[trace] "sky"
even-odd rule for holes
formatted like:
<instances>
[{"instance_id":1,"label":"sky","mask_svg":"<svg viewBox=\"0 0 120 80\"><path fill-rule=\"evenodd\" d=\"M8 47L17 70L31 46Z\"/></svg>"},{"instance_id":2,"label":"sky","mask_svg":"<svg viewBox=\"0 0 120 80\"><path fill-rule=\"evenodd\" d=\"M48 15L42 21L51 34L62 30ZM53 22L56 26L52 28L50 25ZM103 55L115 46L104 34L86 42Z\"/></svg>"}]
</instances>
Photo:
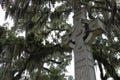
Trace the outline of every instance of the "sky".
<instances>
[{"instance_id":1,"label":"sky","mask_svg":"<svg viewBox=\"0 0 120 80\"><path fill-rule=\"evenodd\" d=\"M0 25L2 25L7 22L9 22L9 26L12 26L13 24L13 22L9 17L6 21L5 19L4 15L5 17L5 13L1 7L0 5Z\"/></svg>"},{"instance_id":2,"label":"sky","mask_svg":"<svg viewBox=\"0 0 120 80\"><path fill-rule=\"evenodd\" d=\"M12 26L13 24L13 22L9 17L6 21L4 17L5 15L5 13L1 8L0 6L0 25L4 24L5 22L9 22L9 26ZM72 75L74 78L74 55L73 54L75 53L72 53L72 60L69 66L67 66L67 68L68 72L65 74L69 75ZM102 80L100 78L100 74L98 66L95 66L95 68L96 76L97 80ZM73 18L72 20L73 12L69 17L67 22L73 25ZM113 79L109 79L107 80L111 80Z\"/></svg>"}]
</instances>

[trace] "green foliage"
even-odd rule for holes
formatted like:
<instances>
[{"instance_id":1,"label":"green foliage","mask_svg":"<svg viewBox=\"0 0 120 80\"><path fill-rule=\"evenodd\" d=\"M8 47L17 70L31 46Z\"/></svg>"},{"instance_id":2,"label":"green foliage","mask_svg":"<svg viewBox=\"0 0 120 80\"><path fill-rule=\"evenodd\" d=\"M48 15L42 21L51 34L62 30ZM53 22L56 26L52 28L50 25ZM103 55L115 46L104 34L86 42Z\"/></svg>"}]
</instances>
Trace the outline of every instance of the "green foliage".
<instances>
[{"instance_id":1,"label":"green foliage","mask_svg":"<svg viewBox=\"0 0 120 80\"><path fill-rule=\"evenodd\" d=\"M115 32L112 32L111 36L111 40L108 40L108 38L104 38L101 36L98 37L94 43L95 44L92 44L93 51L93 55L96 60L97 60L98 64L98 65L100 69L101 75L100 73L101 79L105 80L104 79L106 80L108 77L112 77L116 80L119 80L120 78L118 70L120 69L118 69L120 66L120 62L119 64L120 58L120 53L119 55L120 51L119 48L120 44L119 46L120 41L119 36L120 38L119 33ZM103 65L105 70L105 74L104 76L103 69Z\"/></svg>"},{"instance_id":2,"label":"green foliage","mask_svg":"<svg viewBox=\"0 0 120 80\"><path fill-rule=\"evenodd\" d=\"M14 22L15 25L9 31L7 28L7 24L5 28L4 28L6 33L2 34L1 33L0 42L0 53L1 51L0 58L0 62L1 66L0 67L1 71L0 76L1 74L1 80L20 80L18 79L26 80L30 79L32 80L36 80L40 79L45 80L56 80L56 78L59 80L65 80L65 78L66 66L70 63L71 57L71 49L68 47L61 46L61 38L63 34L63 32L66 32L66 30L71 28L71 24L70 26L66 21L67 17L70 13L71 11L71 7L65 6L67 4L66 0L63 4L65 8L61 8L61 5L53 8L55 9L53 12L52 9L53 9L52 5L55 5L56 2L59 2L59 0L16 0L14 1L8 0L2 2L2 6L6 11L6 19L9 15L13 18ZM55 13L57 12L62 15L58 15L57 19ZM23 36L19 36L19 34L24 32ZM47 67L43 65L47 65L49 67Z\"/></svg>"},{"instance_id":3,"label":"green foliage","mask_svg":"<svg viewBox=\"0 0 120 80\"><path fill-rule=\"evenodd\" d=\"M45 80L66 80L65 72L66 70L65 68L69 63L71 59L71 55L70 53L72 49L67 45L61 46L63 42L62 41L62 36L69 31L72 27L71 25L66 22L68 18L70 13L77 10L81 7L85 9L88 15L89 20L94 20L95 18L99 18L105 23L106 27L106 32L109 39L105 39L101 36L97 37L95 41L92 45L93 53L95 60L97 60L100 69L101 75L101 79L106 80L110 76L114 78L115 80L119 80L120 78L117 73L120 65L119 62L119 57L120 53L119 46L119 42L120 38L119 33L120 26L119 28L120 22L120 10L119 3L114 0L79 0L79 2L75 4L77 5L71 5L77 0L73 0L71 3L72 0L2 0L0 4L5 11L6 13L5 19L6 18L10 16L14 21L14 26L10 29L12 30L7 29L8 25L6 24L0 27L0 79L3 80L20 80L18 79L27 80L40 80L38 79ZM104 66L106 73L107 74L103 75L103 67L100 66ZM20 33L25 33L24 36L19 36ZM69 77L69 80L72 80L72 77ZM48 67L44 66L47 65ZM98 45L97 47L95 46Z\"/></svg>"}]
</instances>

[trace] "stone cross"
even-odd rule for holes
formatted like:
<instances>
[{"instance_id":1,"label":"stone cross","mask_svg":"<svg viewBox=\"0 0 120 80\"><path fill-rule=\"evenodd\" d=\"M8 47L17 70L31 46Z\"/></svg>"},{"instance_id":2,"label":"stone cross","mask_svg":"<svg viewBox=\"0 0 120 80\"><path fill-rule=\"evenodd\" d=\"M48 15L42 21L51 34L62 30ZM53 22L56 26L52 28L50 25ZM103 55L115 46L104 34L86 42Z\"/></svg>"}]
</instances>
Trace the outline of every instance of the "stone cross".
<instances>
[{"instance_id":1,"label":"stone cross","mask_svg":"<svg viewBox=\"0 0 120 80\"><path fill-rule=\"evenodd\" d=\"M73 3L74 17L73 16L74 27L71 33L71 35L68 42L69 42L69 44L74 50L75 72L75 80L96 80L94 66L94 61L91 48L90 47L90 46L97 35L102 34L100 33L105 32L105 27L103 23L100 19L90 20L88 20L86 14L87 16L86 10L85 12L85 7L84 5L80 5L80 2L87 2L85 1L89 2L89 0L72 0Z\"/></svg>"},{"instance_id":2,"label":"stone cross","mask_svg":"<svg viewBox=\"0 0 120 80\"><path fill-rule=\"evenodd\" d=\"M69 39L72 42L69 42L70 46L74 49L74 53L75 65L75 80L96 80L94 68L94 61L91 48L90 49L90 45L93 41L95 37L105 31L103 22L100 19L90 20L85 19L87 18L86 13L84 9L80 10L79 12L75 13L74 17L73 18L74 23L74 27L71 33L71 35Z\"/></svg>"},{"instance_id":3,"label":"stone cross","mask_svg":"<svg viewBox=\"0 0 120 80\"><path fill-rule=\"evenodd\" d=\"M94 61L91 48L90 47L90 46L97 35L101 34L101 33L105 32L105 26L103 22L99 19L91 20L87 20L86 11L83 9L79 10L81 11L75 13L73 18L74 26L70 33L69 33L63 37L63 40L64 44L62 45L69 44L70 47L73 48L74 52L75 70L75 80L96 80L94 68Z\"/></svg>"},{"instance_id":4,"label":"stone cross","mask_svg":"<svg viewBox=\"0 0 120 80\"><path fill-rule=\"evenodd\" d=\"M92 43L96 36L104 32L106 32L105 30L105 26L103 22L99 19L97 18L93 20L91 20L87 19L87 13L84 7L85 6L79 6L80 4L79 5L80 1L79 3L80 0L73 0L73 4L74 14L73 20L74 26L70 33L69 33L63 37L63 40L64 44L62 45L69 44L70 47L73 48L74 52L75 70L75 80L96 80L94 66L94 61L91 48L90 47Z\"/></svg>"}]
</instances>

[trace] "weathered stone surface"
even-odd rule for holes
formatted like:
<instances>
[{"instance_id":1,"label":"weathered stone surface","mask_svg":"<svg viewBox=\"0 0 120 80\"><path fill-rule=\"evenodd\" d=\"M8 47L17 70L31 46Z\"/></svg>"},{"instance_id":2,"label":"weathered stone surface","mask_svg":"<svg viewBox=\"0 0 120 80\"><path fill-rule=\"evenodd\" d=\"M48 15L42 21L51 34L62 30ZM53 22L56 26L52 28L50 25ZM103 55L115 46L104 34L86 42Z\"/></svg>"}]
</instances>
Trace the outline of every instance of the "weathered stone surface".
<instances>
[{"instance_id":1,"label":"weathered stone surface","mask_svg":"<svg viewBox=\"0 0 120 80\"><path fill-rule=\"evenodd\" d=\"M94 69L94 62L93 57L91 53L91 50L88 44L87 45L83 39L83 37L84 37L86 33L85 34L85 29L84 25L81 21L82 19L86 19L86 16L84 14L86 13L83 11L81 12L80 12L74 16L74 30L71 37L71 40L75 42L74 50L75 66L75 80L96 80Z\"/></svg>"},{"instance_id":2,"label":"weathered stone surface","mask_svg":"<svg viewBox=\"0 0 120 80\"><path fill-rule=\"evenodd\" d=\"M82 10L75 12L75 14L73 18L74 24L74 26L70 33L68 33L65 37L64 35L64 40L65 44L69 44L74 50L75 64L75 80L96 80L94 68L94 61L93 57L92 52L89 46L90 46L93 41L97 35L101 34L101 33L105 32L105 27L103 22L99 19L91 20L87 20L86 11L84 9L80 9ZM78 3L74 3L77 4L78 6Z\"/></svg>"},{"instance_id":3,"label":"weathered stone surface","mask_svg":"<svg viewBox=\"0 0 120 80\"><path fill-rule=\"evenodd\" d=\"M83 48L85 49L79 52L78 50L77 53L75 49L74 53L75 51L75 58L74 56L75 60L75 80L96 80L94 69L94 62L93 57L90 51L87 49L89 47L87 45L87 48L85 48Z\"/></svg>"}]
</instances>

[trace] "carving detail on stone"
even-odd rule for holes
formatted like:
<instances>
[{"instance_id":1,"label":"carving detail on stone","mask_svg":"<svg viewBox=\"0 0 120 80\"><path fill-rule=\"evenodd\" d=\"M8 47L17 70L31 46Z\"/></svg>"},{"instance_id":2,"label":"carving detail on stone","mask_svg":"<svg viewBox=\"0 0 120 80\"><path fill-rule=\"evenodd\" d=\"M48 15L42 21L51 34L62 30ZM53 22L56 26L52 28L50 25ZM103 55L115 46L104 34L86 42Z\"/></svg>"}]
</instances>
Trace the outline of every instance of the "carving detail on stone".
<instances>
[{"instance_id":1,"label":"carving detail on stone","mask_svg":"<svg viewBox=\"0 0 120 80\"><path fill-rule=\"evenodd\" d=\"M73 30L71 32L68 40L67 43L68 44L74 49L74 53L75 65L75 80L96 80L94 68L94 62L91 49L90 49L89 45L91 45L91 44L97 35L102 34L100 33L106 32L105 29L104 23L99 19L91 20L87 20L87 16L86 16L87 14L84 8L85 6L79 3L83 2L83 3L87 1L89 2L89 0L72 0L73 4L74 14L75 14L73 18L74 24Z\"/></svg>"},{"instance_id":2,"label":"carving detail on stone","mask_svg":"<svg viewBox=\"0 0 120 80\"><path fill-rule=\"evenodd\" d=\"M73 18L74 20L74 26L70 33L68 33L65 37L64 35L64 40L65 44L69 44L74 50L75 64L75 77L76 79L74 80L96 80L94 69L94 62L92 54L91 54L92 52L89 46L92 43L96 36L104 32L105 32L105 27L103 22L99 19L91 20L87 20L87 18L85 10L80 10L82 11L77 12Z\"/></svg>"}]
</instances>

